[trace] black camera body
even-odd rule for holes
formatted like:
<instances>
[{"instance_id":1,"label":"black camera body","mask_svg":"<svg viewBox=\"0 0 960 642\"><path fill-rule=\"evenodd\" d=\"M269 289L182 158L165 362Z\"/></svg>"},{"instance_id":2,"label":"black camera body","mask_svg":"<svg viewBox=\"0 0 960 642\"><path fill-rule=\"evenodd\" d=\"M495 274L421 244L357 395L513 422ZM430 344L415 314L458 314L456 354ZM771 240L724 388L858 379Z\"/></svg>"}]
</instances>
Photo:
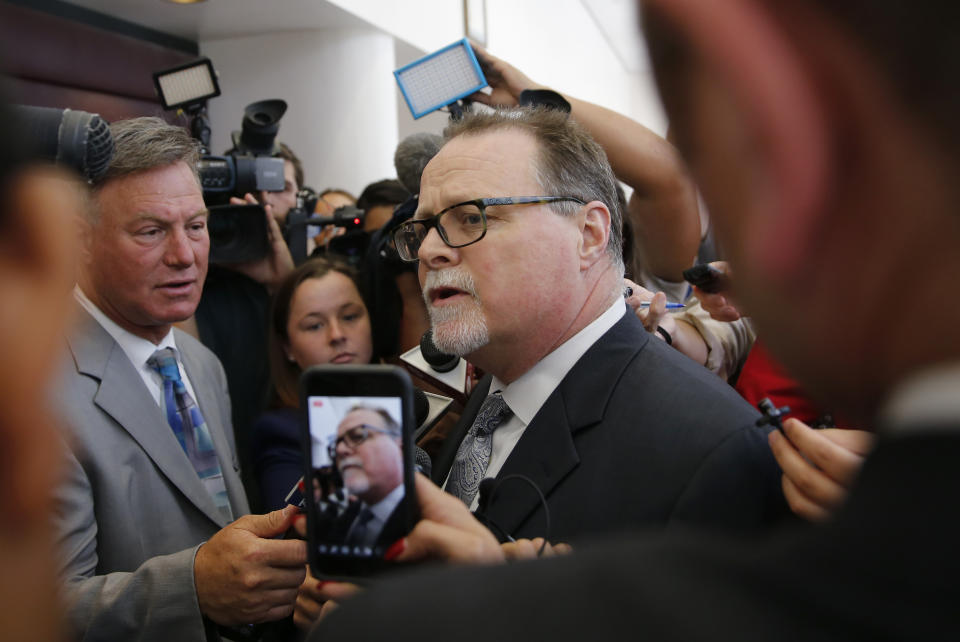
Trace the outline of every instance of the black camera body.
<instances>
[{"instance_id":1,"label":"black camera body","mask_svg":"<svg viewBox=\"0 0 960 642\"><path fill-rule=\"evenodd\" d=\"M233 155L218 156L206 155L201 158L198 164L198 169L205 202L211 204L226 201L231 196L243 197L246 193L256 193L262 191L282 191L285 185L284 172L284 160L280 158Z\"/></svg>"},{"instance_id":2,"label":"black camera body","mask_svg":"<svg viewBox=\"0 0 960 642\"><path fill-rule=\"evenodd\" d=\"M264 210L261 206L237 206L228 204L231 197L243 198L246 193L258 193L262 191L282 191L285 185L284 160L273 156L279 151L276 140L280 120L287 108L286 101L276 99L256 102L245 107L241 130L230 133L234 147L223 156L203 155L197 165L204 199L210 212L211 261L215 263L238 263L258 260L267 254L269 248Z\"/></svg>"}]
</instances>

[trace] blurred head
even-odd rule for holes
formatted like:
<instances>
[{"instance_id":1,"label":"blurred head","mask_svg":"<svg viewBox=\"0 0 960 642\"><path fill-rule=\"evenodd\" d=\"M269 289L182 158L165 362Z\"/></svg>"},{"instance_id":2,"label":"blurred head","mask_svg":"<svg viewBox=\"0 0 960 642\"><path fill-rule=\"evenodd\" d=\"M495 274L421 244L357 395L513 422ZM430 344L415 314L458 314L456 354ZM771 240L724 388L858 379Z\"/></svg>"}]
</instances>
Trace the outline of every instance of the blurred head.
<instances>
[{"instance_id":1,"label":"blurred head","mask_svg":"<svg viewBox=\"0 0 960 642\"><path fill-rule=\"evenodd\" d=\"M320 193L317 206L318 212L323 208L323 213L328 214L345 205L356 205L357 199L351 194L345 190L334 188L329 188Z\"/></svg>"},{"instance_id":2,"label":"blurred head","mask_svg":"<svg viewBox=\"0 0 960 642\"><path fill-rule=\"evenodd\" d=\"M303 185L304 175L301 161L285 143L279 143L279 151L274 156L284 159L284 190L275 192L261 191L259 200L264 205L270 205L273 217L282 225L286 221L287 213L296 206L297 193Z\"/></svg>"},{"instance_id":3,"label":"blurred head","mask_svg":"<svg viewBox=\"0 0 960 642\"><path fill-rule=\"evenodd\" d=\"M403 482L403 465L400 426L384 409L374 407L354 406L338 425L335 449L336 464L348 492L370 505L376 504Z\"/></svg>"},{"instance_id":4,"label":"blurred head","mask_svg":"<svg viewBox=\"0 0 960 642\"><path fill-rule=\"evenodd\" d=\"M50 411L56 369L63 359L63 340L71 315L77 255L76 230L82 216L83 188L79 181L50 167L24 167L20 149L11 143L10 114L0 102L0 136L5 142L0 151L0 244L0 349L4 366L0 371L0 563L5 572L0 579L0 628L9 639L43 642L60 639L61 617L66 607L59 602L58 557L50 526L53 490L60 482L63 443Z\"/></svg>"},{"instance_id":5,"label":"blurred head","mask_svg":"<svg viewBox=\"0 0 960 642\"><path fill-rule=\"evenodd\" d=\"M366 364L371 362L373 353L370 320L366 306L356 284L355 273L349 266L324 258L314 258L307 261L291 273L279 287L274 298L269 349L273 379L281 404L294 407L298 405L298 380L302 370L310 366L330 363L339 364Z\"/></svg>"},{"instance_id":6,"label":"blurred head","mask_svg":"<svg viewBox=\"0 0 960 642\"><path fill-rule=\"evenodd\" d=\"M380 228L390 220L396 207L407 200L412 195L397 179L387 179L370 184L365 188L357 200L357 207L365 211L364 226L364 231L372 232Z\"/></svg>"},{"instance_id":7,"label":"blurred head","mask_svg":"<svg viewBox=\"0 0 960 642\"><path fill-rule=\"evenodd\" d=\"M436 229L429 229L419 249L419 274L437 345L444 351L465 356L501 378L519 375L591 321L613 302L623 270L621 252L621 216L614 177L603 151L584 130L560 112L542 109L523 109L468 115L445 131L448 141L423 172L417 219L425 219L460 203L480 198L546 196L573 197L584 204L570 201L544 204L486 206L487 229L481 241L454 249L445 244ZM451 212L460 217L463 207Z\"/></svg>"},{"instance_id":8,"label":"blurred head","mask_svg":"<svg viewBox=\"0 0 960 642\"><path fill-rule=\"evenodd\" d=\"M656 76L678 145L704 195L719 242L733 266L737 299L755 320L774 353L827 405L869 422L877 404L900 378L933 363L960 358L959 307L934 293L951 291L958 270L956 246L960 238L958 187L955 179L960 137L960 96L955 79L960 57L954 31L956 8L952 3L909 4L892 0L736 0L722 4L689 0L649 0L644 22ZM909 324L896 324L890 298L896 292L896 310L937 310L923 316L923 337Z\"/></svg>"},{"instance_id":9,"label":"blurred head","mask_svg":"<svg viewBox=\"0 0 960 642\"><path fill-rule=\"evenodd\" d=\"M209 248L207 213L196 172L198 145L183 128L172 126L157 118L137 118L114 123L111 128L117 150L107 173L93 188L93 195L84 235L83 270L80 283L85 294L112 320L135 335L158 343L174 323L189 318L198 305L206 273Z\"/></svg>"}]
</instances>

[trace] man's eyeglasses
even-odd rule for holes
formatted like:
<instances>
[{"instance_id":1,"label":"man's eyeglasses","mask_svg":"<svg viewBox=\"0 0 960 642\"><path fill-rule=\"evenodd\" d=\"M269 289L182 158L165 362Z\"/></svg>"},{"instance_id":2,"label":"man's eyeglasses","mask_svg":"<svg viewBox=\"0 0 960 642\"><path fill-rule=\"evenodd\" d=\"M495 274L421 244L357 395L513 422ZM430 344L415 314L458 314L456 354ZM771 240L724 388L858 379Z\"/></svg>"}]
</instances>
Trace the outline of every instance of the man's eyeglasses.
<instances>
[{"instance_id":1,"label":"man's eyeglasses","mask_svg":"<svg viewBox=\"0 0 960 642\"><path fill-rule=\"evenodd\" d=\"M515 205L529 205L569 201L584 205L584 201L575 197L551 196L533 196L529 197L506 197L477 199L455 204L428 218L407 221L394 230L393 237L397 252L402 260L412 262L418 260L418 251L429 230L435 227L444 243L449 247L458 248L473 244L482 239L487 231L486 208L492 206Z\"/></svg>"},{"instance_id":2,"label":"man's eyeglasses","mask_svg":"<svg viewBox=\"0 0 960 642\"><path fill-rule=\"evenodd\" d=\"M388 430L366 424L360 424L347 430L337 438L332 437L328 446L328 453L332 461L336 459L336 450L338 445L342 442L351 449L355 449L371 437L372 433L376 433L397 436L396 434Z\"/></svg>"}]
</instances>

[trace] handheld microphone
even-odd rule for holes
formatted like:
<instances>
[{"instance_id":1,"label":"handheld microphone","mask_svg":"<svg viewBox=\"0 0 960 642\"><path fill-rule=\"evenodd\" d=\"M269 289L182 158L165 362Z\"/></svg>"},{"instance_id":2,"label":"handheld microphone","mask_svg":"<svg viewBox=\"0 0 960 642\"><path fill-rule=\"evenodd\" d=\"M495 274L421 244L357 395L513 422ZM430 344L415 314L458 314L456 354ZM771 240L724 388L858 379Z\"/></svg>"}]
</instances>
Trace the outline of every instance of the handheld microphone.
<instances>
[{"instance_id":1,"label":"handheld microphone","mask_svg":"<svg viewBox=\"0 0 960 642\"><path fill-rule=\"evenodd\" d=\"M421 344L400 355L400 361L415 376L428 382L460 403L466 403L467 375L466 361L460 358L442 353L435 345L432 340L432 332L428 331L421 340Z\"/></svg>"},{"instance_id":2,"label":"handheld microphone","mask_svg":"<svg viewBox=\"0 0 960 642\"><path fill-rule=\"evenodd\" d=\"M77 171L89 182L93 183L104 176L114 155L114 143L108 123L98 115L82 111L29 106L13 106L14 115L22 127L22 136L30 153L34 158L55 163Z\"/></svg>"},{"instance_id":3,"label":"handheld microphone","mask_svg":"<svg viewBox=\"0 0 960 642\"><path fill-rule=\"evenodd\" d=\"M459 363L460 357L444 353L437 347L433 340L432 328L422 336L420 343L421 354L426 362L435 370L440 373L445 373L454 369Z\"/></svg>"},{"instance_id":4,"label":"handheld microphone","mask_svg":"<svg viewBox=\"0 0 960 642\"><path fill-rule=\"evenodd\" d=\"M432 460L428 454L428 453L418 446L414 446L415 463L418 471L429 478L432 471Z\"/></svg>"}]
</instances>

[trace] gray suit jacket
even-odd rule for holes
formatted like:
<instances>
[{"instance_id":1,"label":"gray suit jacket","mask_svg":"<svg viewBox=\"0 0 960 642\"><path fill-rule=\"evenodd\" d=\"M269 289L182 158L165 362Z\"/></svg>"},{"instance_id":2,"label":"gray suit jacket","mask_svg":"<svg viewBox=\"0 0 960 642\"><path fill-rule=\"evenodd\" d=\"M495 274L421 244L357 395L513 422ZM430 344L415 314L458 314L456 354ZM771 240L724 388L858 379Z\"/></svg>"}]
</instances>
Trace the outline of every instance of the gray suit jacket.
<instances>
[{"instance_id":1,"label":"gray suit jacket","mask_svg":"<svg viewBox=\"0 0 960 642\"><path fill-rule=\"evenodd\" d=\"M81 323L68 341L71 360L58 393L68 444L66 474L56 493L56 530L62 552L70 621L82 640L176 640L182 642L206 639L193 581L193 562L197 547L226 524L180 446L161 411L122 349L92 317L80 310ZM217 451L235 518L249 512L239 475L230 420L230 405L224 372L217 358L191 336L175 331L178 349Z\"/></svg>"}]
</instances>

